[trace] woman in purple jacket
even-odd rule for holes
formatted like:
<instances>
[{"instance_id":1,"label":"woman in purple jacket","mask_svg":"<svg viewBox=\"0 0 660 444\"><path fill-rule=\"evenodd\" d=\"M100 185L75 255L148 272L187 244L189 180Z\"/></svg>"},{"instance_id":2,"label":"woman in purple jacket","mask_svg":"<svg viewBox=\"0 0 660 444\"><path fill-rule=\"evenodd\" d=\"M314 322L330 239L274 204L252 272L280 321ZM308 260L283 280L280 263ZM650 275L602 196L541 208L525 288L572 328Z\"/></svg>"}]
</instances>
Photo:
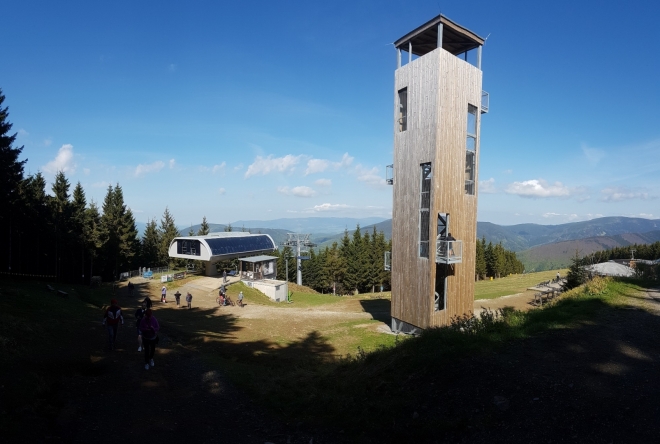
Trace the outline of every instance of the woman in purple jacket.
<instances>
[{"instance_id":1,"label":"woman in purple jacket","mask_svg":"<svg viewBox=\"0 0 660 444\"><path fill-rule=\"evenodd\" d=\"M159 326L158 322L152 313L152 309L146 309L144 318L140 322L139 330L141 331L143 340L143 346L145 362L145 369L147 370L155 365L153 359L155 352L155 348L158 341L158 336Z\"/></svg>"}]
</instances>

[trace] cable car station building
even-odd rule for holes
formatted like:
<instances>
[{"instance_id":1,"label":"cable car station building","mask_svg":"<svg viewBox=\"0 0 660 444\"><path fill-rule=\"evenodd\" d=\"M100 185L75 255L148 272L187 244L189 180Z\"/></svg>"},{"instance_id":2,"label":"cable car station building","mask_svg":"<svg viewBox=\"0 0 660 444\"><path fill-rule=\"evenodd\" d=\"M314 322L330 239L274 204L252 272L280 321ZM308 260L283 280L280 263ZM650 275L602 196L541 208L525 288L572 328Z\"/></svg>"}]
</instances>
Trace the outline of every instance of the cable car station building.
<instances>
[{"instance_id":1,"label":"cable car station building","mask_svg":"<svg viewBox=\"0 0 660 444\"><path fill-rule=\"evenodd\" d=\"M278 249L272 238L266 234L253 234L242 232L219 232L206 235L177 237L171 241L168 252L169 257L205 261L205 276L217 276L216 262L240 258L239 276L248 286L257 288L272 299L278 301L284 301L288 292L288 286L286 281L276 281L277 269L277 257L265 255Z\"/></svg>"},{"instance_id":2,"label":"cable car station building","mask_svg":"<svg viewBox=\"0 0 660 444\"><path fill-rule=\"evenodd\" d=\"M488 111L488 94L482 91L481 55L484 38L440 15L400 38L394 43L397 53L397 68L395 72L394 161L389 181L393 186L392 254L391 258L392 284L392 331L409 332L434 326L448 325L453 316L472 312L474 296L480 126L481 114Z\"/></svg>"}]
</instances>

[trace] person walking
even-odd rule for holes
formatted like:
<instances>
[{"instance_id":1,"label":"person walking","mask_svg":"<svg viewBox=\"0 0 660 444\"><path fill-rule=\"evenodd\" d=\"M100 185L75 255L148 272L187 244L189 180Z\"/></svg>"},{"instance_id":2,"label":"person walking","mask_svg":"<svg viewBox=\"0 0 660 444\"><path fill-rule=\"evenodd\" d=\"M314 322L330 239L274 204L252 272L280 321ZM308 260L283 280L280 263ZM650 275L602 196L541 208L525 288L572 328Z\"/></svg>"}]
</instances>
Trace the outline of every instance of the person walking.
<instances>
[{"instance_id":1,"label":"person walking","mask_svg":"<svg viewBox=\"0 0 660 444\"><path fill-rule=\"evenodd\" d=\"M223 283L226 283L227 281L227 275L226 270L223 270Z\"/></svg>"},{"instance_id":2,"label":"person walking","mask_svg":"<svg viewBox=\"0 0 660 444\"><path fill-rule=\"evenodd\" d=\"M238 297L238 305L241 307L243 307L243 300L244 296L242 291L240 291Z\"/></svg>"},{"instance_id":3,"label":"person walking","mask_svg":"<svg viewBox=\"0 0 660 444\"><path fill-rule=\"evenodd\" d=\"M178 291L174 294L177 308L181 307L180 306L180 299L181 293L177 290Z\"/></svg>"},{"instance_id":4,"label":"person walking","mask_svg":"<svg viewBox=\"0 0 660 444\"><path fill-rule=\"evenodd\" d=\"M158 335L160 328L158 321L152 313L152 309L146 309L144 318L140 322L139 328L142 333L143 339L143 345L145 366L145 370L149 370L149 368L155 366L154 359L155 349L159 340Z\"/></svg>"},{"instance_id":5,"label":"person walking","mask_svg":"<svg viewBox=\"0 0 660 444\"><path fill-rule=\"evenodd\" d=\"M186 300L188 309L191 309L192 296L190 292L188 292L186 296Z\"/></svg>"},{"instance_id":6,"label":"person walking","mask_svg":"<svg viewBox=\"0 0 660 444\"><path fill-rule=\"evenodd\" d=\"M142 304L145 306L145 309L151 309L153 304L150 298L149 297L145 297Z\"/></svg>"},{"instance_id":7,"label":"person walking","mask_svg":"<svg viewBox=\"0 0 660 444\"><path fill-rule=\"evenodd\" d=\"M165 286L163 286L161 290L161 302L166 303L166 296L167 290Z\"/></svg>"},{"instance_id":8,"label":"person walking","mask_svg":"<svg viewBox=\"0 0 660 444\"><path fill-rule=\"evenodd\" d=\"M140 328L140 323L143 318L144 318L146 310L146 302L143 302L141 306L137 309L135 313L137 334L138 334L138 352L142 352L142 334Z\"/></svg>"},{"instance_id":9,"label":"person walking","mask_svg":"<svg viewBox=\"0 0 660 444\"><path fill-rule=\"evenodd\" d=\"M115 341L117 336L119 321L123 326L124 322L123 315L116 299L111 299L110 307L106 309L102 323L106 327L108 335L108 346L109 350L114 350Z\"/></svg>"}]
</instances>

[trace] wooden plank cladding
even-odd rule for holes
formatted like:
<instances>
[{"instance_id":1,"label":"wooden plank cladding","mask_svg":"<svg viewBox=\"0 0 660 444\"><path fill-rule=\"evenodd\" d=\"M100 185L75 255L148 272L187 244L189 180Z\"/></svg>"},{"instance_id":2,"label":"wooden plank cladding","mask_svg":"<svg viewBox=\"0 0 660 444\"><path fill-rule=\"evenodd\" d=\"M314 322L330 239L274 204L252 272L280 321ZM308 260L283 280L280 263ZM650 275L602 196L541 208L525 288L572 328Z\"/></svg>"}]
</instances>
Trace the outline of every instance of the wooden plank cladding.
<instances>
[{"instance_id":1,"label":"wooden plank cladding","mask_svg":"<svg viewBox=\"0 0 660 444\"><path fill-rule=\"evenodd\" d=\"M476 241L476 227L481 113L476 114L476 136L475 192L471 195L465 191L468 105L481 106L482 70L440 48L438 48L397 69L395 73L394 110L394 175L392 237L392 317L416 327L425 328L449 324L451 317L473 312ZM454 238L463 242L463 263L436 265L435 248L438 213L449 214L448 230ZM421 165L430 162L432 171L429 219L429 257L420 254L420 228L425 228L420 210L422 185ZM437 288L443 289L446 275L446 303L436 310L435 295ZM401 125L400 91L406 89L405 126Z\"/></svg>"}]
</instances>

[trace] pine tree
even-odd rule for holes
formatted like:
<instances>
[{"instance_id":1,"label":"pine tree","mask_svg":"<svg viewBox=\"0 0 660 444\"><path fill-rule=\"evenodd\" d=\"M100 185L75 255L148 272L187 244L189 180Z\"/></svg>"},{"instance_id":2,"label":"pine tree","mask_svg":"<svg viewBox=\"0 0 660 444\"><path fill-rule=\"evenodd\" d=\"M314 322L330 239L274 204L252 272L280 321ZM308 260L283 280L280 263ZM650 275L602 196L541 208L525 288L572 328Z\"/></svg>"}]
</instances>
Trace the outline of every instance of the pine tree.
<instances>
[{"instance_id":1,"label":"pine tree","mask_svg":"<svg viewBox=\"0 0 660 444\"><path fill-rule=\"evenodd\" d=\"M204 217L203 215L203 219L199 229L197 233L197 235L206 235L210 233L210 228L205 215Z\"/></svg>"},{"instance_id":2,"label":"pine tree","mask_svg":"<svg viewBox=\"0 0 660 444\"><path fill-rule=\"evenodd\" d=\"M69 190L70 184L64 173L60 171L56 174L52 189L54 196L49 199L55 230L55 239L56 275L58 280L60 279L69 280L67 265L71 263L70 251L71 235L71 210Z\"/></svg>"},{"instance_id":3,"label":"pine tree","mask_svg":"<svg viewBox=\"0 0 660 444\"><path fill-rule=\"evenodd\" d=\"M84 189L79 181L74 189L71 205L71 209L72 213L71 218L71 230L75 237L75 244L76 270L80 270L80 279L84 281L85 273L86 247L85 231L86 217L86 208L87 204Z\"/></svg>"},{"instance_id":4,"label":"pine tree","mask_svg":"<svg viewBox=\"0 0 660 444\"><path fill-rule=\"evenodd\" d=\"M97 257L98 259L102 246L101 223L101 217L96 202L92 201L86 210L85 215L84 235L86 251L90 259L89 272L90 280L94 273L94 262Z\"/></svg>"},{"instance_id":5,"label":"pine tree","mask_svg":"<svg viewBox=\"0 0 660 444\"><path fill-rule=\"evenodd\" d=\"M487 274L486 257L485 258L486 242L485 237L483 237L481 241L476 241L476 253L475 270L476 280L485 279Z\"/></svg>"},{"instance_id":6,"label":"pine tree","mask_svg":"<svg viewBox=\"0 0 660 444\"><path fill-rule=\"evenodd\" d=\"M167 265L170 263L169 252L170 243L179 235L178 229L176 227L174 219L170 213L167 206L161 220L159 233L161 242L159 259L160 265Z\"/></svg>"},{"instance_id":7,"label":"pine tree","mask_svg":"<svg viewBox=\"0 0 660 444\"><path fill-rule=\"evenodd\" d=\"M135 221L131 210L126 208L121 187L117 184L114 188L109 186L104 202L99 232L103 253L104 270L103 274L107 278L117 279L121 271L128 271L133 264L133 260L138 250L137 230L135 226Z\"/></svg>"},{"instance_id":8,"label":"pine tree","mask_svg":"<svg viewBox=\"0 0 660 444\"><path fill-rule=\"evenodd\" d=\"M12 240L16 241L14 235L16 228L26 219L18 200L20 199L19 192L23 179L24 167L27 159L20 161L18 159L22 152L23 146L17 148L13 147L17 134L10 135L12 124L7 120L9 115L7 107L2 108L5 98L0 88L0 209L0 234L3 244L9 248L9 255L0 255L0 271L11 271L13 259L19 260L19 256L12 256ZM17 261L14 270L18 270Z\"/></svg>"},{"instance_id":9,"label":"pine tree","mask_svg":"<svg viewBox=\"0 0 660 444\"><path fill-rule=\"evenodd\" d=\"M586 282L588 278L588 274L583 264L583 261L580 259L578 250L576 250L575 255L572 259L570 267L566 276L566 280L564 285L564 289L568 290L579 286Z\"/></svg>"},{"instance_id":10,"label":"pine tree","mask_svg":"<svg viewBox=\"0 0 660 444\"><path fill-rule=\"evenodd\" d=\"M141 256L142 266L151 268L159 263L159 259L161 240L157 224L155 219L151 219L147 223L141 242Z\"/></svg>"},{"instance_id":11,"label":"pine tree","mask_svg":"<svg viewBox=\"0 0 660 444\"><path fill-rule=\"evenodd\" d=\"M344 289L343 282L347 267L337 243L338 242L334 242L331 248L326 250L326 272L329 278L329 287L332 288L333 294L344 294ZM348 237L346 232L345 238Z\"/></svg>"}]
</instances>

